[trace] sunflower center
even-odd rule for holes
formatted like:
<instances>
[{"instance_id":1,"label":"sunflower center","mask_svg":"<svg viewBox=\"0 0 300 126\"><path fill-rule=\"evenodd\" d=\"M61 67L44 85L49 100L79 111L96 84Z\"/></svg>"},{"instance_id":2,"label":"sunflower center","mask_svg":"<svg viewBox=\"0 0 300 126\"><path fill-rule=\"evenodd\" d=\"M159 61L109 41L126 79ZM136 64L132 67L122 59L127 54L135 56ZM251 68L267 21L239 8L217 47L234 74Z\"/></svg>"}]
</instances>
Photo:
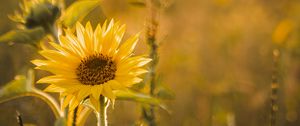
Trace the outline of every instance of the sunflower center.
<instances>
[{"instance_id":1,"label":"sunflower center","mask_svg":"<svg viewBox=\"0 0 300 126\"><path fill-rule=\"evenodd\" d=\"M87 85L98 85L103 84L106 82L115 78L116 66L115 62L113 62L111 57L106 56L102 54L94 54L96 55L89 56L82 60L81 61L80 65L77 67L76 72L77 78L82 84Z\"/></svg>"}]
</instances>

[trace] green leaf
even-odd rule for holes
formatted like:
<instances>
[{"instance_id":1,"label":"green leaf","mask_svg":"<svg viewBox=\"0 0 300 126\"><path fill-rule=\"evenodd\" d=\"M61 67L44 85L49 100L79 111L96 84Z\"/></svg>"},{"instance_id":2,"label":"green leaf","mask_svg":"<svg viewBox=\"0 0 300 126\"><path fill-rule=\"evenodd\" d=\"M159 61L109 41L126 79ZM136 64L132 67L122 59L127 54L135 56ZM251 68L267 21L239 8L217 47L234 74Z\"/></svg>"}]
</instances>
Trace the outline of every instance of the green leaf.
<instances>
[{"instance_id":1,"label":"green leaf","mask_svg":"<svg viewBox=\"0 0 300 126\"><path fill-rule=\"evenodd\" d=\"M63 24L68 27L72 27L77 21L82 19L90 12L97 7L102 0L80 0L82 1L77 1L75 2L67 8L64 16L63 17Z\"/></svg>"},{"instance_id":2,"label":"green leaf","mask_svg":"<svg viewBox=\"0 0 300 126\"><path fill-rule=\"evenodd\" d=\"M155 98L149 95L137 92L130 90L125 91L121 90L120 90L113 92L116 94L117 98L117 100L126 100L133 101L146 104L158 106L169 113L171 113L171 112L166 105L161 102L158 98Z\"/></svg>"},{"instance_id":3,"label":"green leaf","mask_svg":"<svg viewBox=\"0 0 300 126\"><path fill-rule=\"evenodd\" d=\"M14 78L16 79L12 81L7 84L7 85L0 89L0 103L16 98L20 97L21 96L22 98L22 95L33 91L32 87L31 86L27 81L26 77L22 75L19 75Z\"/></svg>"},{"instance_id":4,"label":"green leaf","mask_svg":"<svg viewBox=\"0 0 300 126\"><path fill-rule=\"evenodd\" d=\"M1 36L0 37L0 43L3 42L11 42L20 43L33 44L39 41L45 36L45 32L43 28L41 27L36 27L38 28L31 29L15 30L10 31Z\"/></svg>"},{"instance_id":5,"label":"green leaf","mask_svg":"<svg viewBox=\"0 0 300 126\"><path fill-rule=\"evenodd\" d=\"M17 75L15 78L15 80L13 80L0 89L0 103L1 103L18 98L24 97L27 96L33 96L39 98L48 104L51 109L54 113L57 118L63 115L58 104L53 97L52 97L48 94L38 89L37 89L33 86L34 82L34 73L32 69L30 69L29 71L28 69L28 74L27 76L21 75Z\"/></svg>"},{"instance_id":6,"label":"green leaf","mask_svg":"<svg viewBox=\"0 0 300 126\"><path fill-rule=\"evenodd\" d=\"M137 92L136 92L129 90L125 91L119 90L117 91L115 91L115 93L117 97L117 99L122 100L129 100L138 102L143 103L149 104L156 105L160 106L161 104L160 100L156 98L149 96L149 95Z\"/></svg>"}]
</instances>

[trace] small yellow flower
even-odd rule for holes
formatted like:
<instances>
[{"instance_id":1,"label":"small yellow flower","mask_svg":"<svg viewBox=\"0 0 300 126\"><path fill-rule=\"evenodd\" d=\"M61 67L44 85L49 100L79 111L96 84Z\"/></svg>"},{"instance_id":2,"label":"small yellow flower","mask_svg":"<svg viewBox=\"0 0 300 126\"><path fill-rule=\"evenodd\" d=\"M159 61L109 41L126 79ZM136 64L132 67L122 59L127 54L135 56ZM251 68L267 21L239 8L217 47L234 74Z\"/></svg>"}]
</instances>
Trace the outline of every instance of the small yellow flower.
<instances>
[{"instance_id":1,"label":"small yellow flower","mask_svg":"<svg viewBox=\"0 0 300 126\"><path fill-rule=\"evenodd\" d=\"M56 50L43 48L43 50L39 53L48 60L35 60L31 61L38 67L35 68L48 71L55 75L45 77L39 80L37 83L47 83L51 84L44 91L56 92L60 92L65 98L63 105L63 107L69 106L72 111L78 104L85 99L89 99L96 109L99 107L99 96L102 95L113 101L116 97L114 94L114 90L123 90L132 85L143 81L138 76L148 71L141 67L151 61L151 59L141 56L132 56L133 52L138 40L139 35L138 34L130 38L121 45L120 44L122 38L125 32L125 25L120 25L112 20L107 27L106 21L103 26L98 25L94 32L90 23L87 23L85 28L79 23L76 24L76 36L70 30L66 30L66 34L59 37L60 43L58 44L52 42L50 43Z\"/></svg>"}]
</instances>

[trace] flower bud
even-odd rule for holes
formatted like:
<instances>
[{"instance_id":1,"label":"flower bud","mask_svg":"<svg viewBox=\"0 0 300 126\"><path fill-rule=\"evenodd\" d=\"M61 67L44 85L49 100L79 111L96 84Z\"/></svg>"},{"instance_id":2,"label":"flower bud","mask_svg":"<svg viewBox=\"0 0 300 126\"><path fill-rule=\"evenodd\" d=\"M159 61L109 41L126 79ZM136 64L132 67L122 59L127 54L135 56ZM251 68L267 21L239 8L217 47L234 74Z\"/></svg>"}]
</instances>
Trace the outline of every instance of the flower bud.
<instances>
[{"instance_id":1,"label":"flower bud","mask_svg":"<svg viewBox=\"0 0 300 126\"><path fill-rule=\"evenodd\" d=\"M50 28L51 27L52 27L55 22L55 20L59 17L60 13L60 9L55 5L52 4L48 2L44 2L42 3L38 3L34 5L30 8L30 10L28 14L25 18L25 24L26 28L30 29L33 28L40 26L41 26L46 30L44 31L49 32Z\"/></svg>"}]
</instances>

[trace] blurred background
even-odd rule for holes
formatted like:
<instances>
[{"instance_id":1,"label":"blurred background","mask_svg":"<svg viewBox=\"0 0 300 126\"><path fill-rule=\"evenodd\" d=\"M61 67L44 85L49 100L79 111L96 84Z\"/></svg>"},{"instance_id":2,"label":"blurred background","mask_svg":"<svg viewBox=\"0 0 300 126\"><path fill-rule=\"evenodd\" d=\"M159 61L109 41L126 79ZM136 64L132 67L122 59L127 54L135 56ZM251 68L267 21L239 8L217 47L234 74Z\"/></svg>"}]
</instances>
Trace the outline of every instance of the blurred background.
<instances>
[{"instance_id":1,"label":"blurred background","mask_svg":"<svg viewBox=\"0 0 300 126\"><path fill-rule=\"evenodd\" d=\"M157 39L159 44L159 62L157 70L163 84L171 89L175 95L174 99L165 101L172 113L157 109L158 126L269 126L270 119L271 103L270 101L273 65L273 50L278 49L280 53L277 69L279 73L277 77L279 83L277 123L278 126L300 126L300 89L299 85L300 75L300 1L296 0L177 0L162 0L163 5L159 11L159 26ZM141 5L134 5L125 0L103 0L101 7L95 9L83 22L90 20L94 26L105 19L102 15L119 20L127 25L127 31L125 39L131 35L140 31L145 31L149 13L147 8ZM24 122L41 126L54 126L54 116L47 105L39 99L31 97L27 97L0 104L0 126L18 126L15 115L17 109L22 115ZM31 46L20 44L9 45L5 43L0 43L0 88L15 77L15 75L22 72L24 64L31 65L30 60L38 56ZM128 101L117 101L114 109L109 109L108 118L110 126L132 126L141 117L139 104ZM0 0L0 35L16 27L15 23L6 16L17 10L20 0ZM150 52L145 37L141 37L136 54L144 54ZM92 113L86 125L95 125L95 118Z\"/></svg>"}]
</instances>

